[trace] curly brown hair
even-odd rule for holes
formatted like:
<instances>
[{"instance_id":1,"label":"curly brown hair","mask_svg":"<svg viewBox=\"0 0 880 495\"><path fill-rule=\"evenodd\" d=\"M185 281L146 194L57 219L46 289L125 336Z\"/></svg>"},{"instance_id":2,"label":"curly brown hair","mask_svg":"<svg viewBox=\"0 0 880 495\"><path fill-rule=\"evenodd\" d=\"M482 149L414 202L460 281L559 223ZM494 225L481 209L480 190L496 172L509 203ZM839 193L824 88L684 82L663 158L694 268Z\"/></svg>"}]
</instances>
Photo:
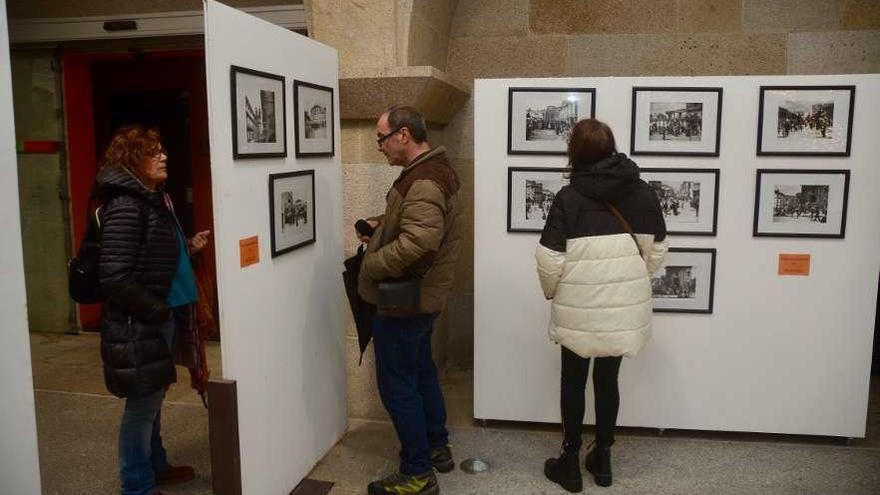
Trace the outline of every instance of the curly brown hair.
<instances>
[{"instance_id":1,"label":"curly brown hair","mask_svg":"<svg viewBox=\"0 0 880 495\"><path fill-rule=\"evenodd\" d=\"M122 167L139 177L142 173L143 166L148 159L156 156L164 151L160 141L160 132L154 128L146 128L140 125L135 124L121 127L114 134L104 153L101 163L102 168Z\"/></svg>"}]
</instances>

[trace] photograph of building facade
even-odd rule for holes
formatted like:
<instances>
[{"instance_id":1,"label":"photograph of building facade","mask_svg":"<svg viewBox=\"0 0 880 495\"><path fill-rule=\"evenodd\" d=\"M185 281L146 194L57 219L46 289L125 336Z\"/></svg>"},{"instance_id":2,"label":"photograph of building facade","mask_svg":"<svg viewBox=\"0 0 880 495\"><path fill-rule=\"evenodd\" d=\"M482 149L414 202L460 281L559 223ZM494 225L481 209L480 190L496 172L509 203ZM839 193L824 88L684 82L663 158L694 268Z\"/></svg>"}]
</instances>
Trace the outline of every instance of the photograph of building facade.
<instances>
[{"instance_id":1,"label":"photograph of building facade","mask_svg":"<svg viewBox=\"0 0 880 495\"><path fill-rule=\"evenodd\" d=\"M259 90L259 98L258 105L253 104L247 94L245 99L247 126L247 142L270 143L276 142L275 115L275 92L266 90Z\"/></svg>"},{"instance_id":2,"label":"photograph of building facade","mask_svg":"<svg viewBox=\"0 0 880 495\"><path fill-rule=\"evenodd\" d=\"M327 139L327 108L321 105L316 104L304 113L305 131L305 139Z\"/></svg>"}]
</instances>

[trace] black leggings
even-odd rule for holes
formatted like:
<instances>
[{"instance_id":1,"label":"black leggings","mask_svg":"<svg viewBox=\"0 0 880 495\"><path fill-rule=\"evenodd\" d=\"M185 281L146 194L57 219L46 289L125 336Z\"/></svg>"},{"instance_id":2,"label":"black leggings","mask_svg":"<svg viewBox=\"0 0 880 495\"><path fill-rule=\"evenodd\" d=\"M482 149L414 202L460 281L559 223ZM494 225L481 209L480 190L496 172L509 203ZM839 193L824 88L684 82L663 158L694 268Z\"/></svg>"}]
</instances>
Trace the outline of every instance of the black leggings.
<instances>
[{"instance_id":1,"label":"black leggings","mask_svg":"<svg viewBox=\"0 0 880 495\"><path fill-rule=\"evenodd\" d=\"M583 358L561 345L562 350L561 391L561 403L562 421L566 447L576 450L582 445L581 437L585 407L585 388L591 358ZM596 427L596 441L598 445L610 446L614 440L614 433L619 407L618 374L622 356L595 358L593 380L595 399Z\"/></svg>"}]
</instances>

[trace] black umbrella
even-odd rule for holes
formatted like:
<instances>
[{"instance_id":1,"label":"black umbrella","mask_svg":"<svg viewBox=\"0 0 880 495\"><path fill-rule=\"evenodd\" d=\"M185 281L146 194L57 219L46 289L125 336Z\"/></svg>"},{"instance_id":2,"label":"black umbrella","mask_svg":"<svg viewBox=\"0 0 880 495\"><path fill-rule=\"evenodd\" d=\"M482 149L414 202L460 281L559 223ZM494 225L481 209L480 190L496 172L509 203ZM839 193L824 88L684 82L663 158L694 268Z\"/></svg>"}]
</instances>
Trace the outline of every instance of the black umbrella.
<instances>
[{"instance_id":1,"label":"black umbrella","mask_svg":"<svg viewBox=\"0 0 880 495\"><path fill-rule=\"evenodd\" d=\"M374 305L362 300L358 293L358 279L360 270L364 255L364 247L362 243L358 248L357 253L343 262L345 268L343 274L343 279L346 292L352 312L353 318L357 329L360 352L359 366L362 361L363 354L371 339L372 335L370 324L373 316L376 310Z\"/></svg>"}]
</instances>

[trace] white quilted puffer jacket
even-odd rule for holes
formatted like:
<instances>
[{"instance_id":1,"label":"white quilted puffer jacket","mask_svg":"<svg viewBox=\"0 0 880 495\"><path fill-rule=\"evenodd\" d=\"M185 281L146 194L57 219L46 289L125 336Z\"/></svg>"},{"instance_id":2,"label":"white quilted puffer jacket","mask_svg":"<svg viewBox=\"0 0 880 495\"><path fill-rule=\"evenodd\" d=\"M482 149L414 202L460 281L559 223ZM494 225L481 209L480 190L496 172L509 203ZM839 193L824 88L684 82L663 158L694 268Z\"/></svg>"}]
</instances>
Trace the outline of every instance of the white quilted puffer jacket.
<instances>
[{"instance_id":1,"label":"white quilted puffer jacket","mask_svg":"<svg viewBox=\"0 0 880 495\"><path fill-rule=\"evenodd\" d=\"M539 278L545 297L552 300L549 335L552 340L568 348L582 357L635 356L642 348L650 336L652 309L650 277L661 265L667 249L667 241L655 242L653 235L641 234L637 235L646 259L640 256L632 237L627 233L576 238L568 240L565 252L558 252L539 244L536 253Z\"/></svg>"}]
</instances>

